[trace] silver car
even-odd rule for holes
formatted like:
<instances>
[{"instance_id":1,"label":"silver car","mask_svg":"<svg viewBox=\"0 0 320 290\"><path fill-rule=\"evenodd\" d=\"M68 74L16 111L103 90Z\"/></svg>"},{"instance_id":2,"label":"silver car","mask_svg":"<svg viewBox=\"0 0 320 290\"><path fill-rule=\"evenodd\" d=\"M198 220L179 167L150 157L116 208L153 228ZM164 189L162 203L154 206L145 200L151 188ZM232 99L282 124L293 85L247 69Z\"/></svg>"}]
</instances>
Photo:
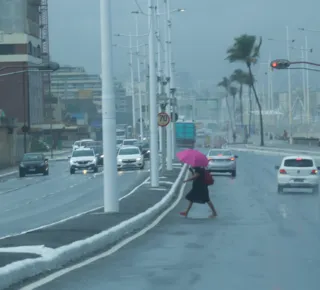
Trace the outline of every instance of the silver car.
<instances>
[{"instance_id":1,"label":"silver car","mask_svg":"<svg viewBox=\"0 0 320 290\"><path fill-rule=\"evenodd\" d=\"M236 159L239 157L236 155L234 155L232 151L227 149L210 149L207 155L209 162L207 169L208 171L212 172L231 173L232 177L236 177Z\"/></svg>"}]
</instances>

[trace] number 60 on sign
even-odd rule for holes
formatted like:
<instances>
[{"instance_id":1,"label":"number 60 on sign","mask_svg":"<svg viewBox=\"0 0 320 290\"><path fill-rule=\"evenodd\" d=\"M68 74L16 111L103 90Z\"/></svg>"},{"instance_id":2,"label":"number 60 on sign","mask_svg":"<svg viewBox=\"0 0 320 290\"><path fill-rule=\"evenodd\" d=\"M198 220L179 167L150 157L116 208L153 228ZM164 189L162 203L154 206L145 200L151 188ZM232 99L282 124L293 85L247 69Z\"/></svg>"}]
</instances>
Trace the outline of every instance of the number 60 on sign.
<instances>
[{"instance_id":1,"label":"number 60 on sign","mask_svg":"<svg viewBox=\"0 0 320 290\"><path fill-rule=\"evenodd\" d=\"M167 113L163 112L159 113L158 114L158 126L164 127L168 125L170 122L170 117Z\"/></svg>"}]
</instances>

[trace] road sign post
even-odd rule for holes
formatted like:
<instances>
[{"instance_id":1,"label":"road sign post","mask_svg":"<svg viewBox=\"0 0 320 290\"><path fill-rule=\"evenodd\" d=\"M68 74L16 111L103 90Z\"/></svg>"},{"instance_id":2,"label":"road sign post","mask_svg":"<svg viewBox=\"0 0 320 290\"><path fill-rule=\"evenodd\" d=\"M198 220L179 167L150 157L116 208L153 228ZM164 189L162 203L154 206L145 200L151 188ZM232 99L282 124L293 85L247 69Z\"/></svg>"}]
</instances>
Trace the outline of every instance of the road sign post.
<instances>
[{"instance_id":1,"label":"road sign post","mask_svg":"<svg viewBox=\"0 0 320 290\"><path fill-rule=\"evenodd\" d=\"M158 113L158 126L162 127L166 127L170 122L170 116L165 112L162 112Z\"/></svg>"},{"instance_id":2,"label":"road sign post","mask_svg":"<svg viewBox=\"0 0 320 290\"><path fill-rule=\"evenodd\" d=\"M161 126L159 124L159 120L161 119L159 115L167 115L166 110L166 108L167 104L165 103L161 104L160 105L161 112L158 115L158 123L159 127L161 127L161 142L162 142L161 146L163 149L161 154L162 172L162 176L165 172L166 166L166 130L166 126Z\"/></svg>"}]
</instances>

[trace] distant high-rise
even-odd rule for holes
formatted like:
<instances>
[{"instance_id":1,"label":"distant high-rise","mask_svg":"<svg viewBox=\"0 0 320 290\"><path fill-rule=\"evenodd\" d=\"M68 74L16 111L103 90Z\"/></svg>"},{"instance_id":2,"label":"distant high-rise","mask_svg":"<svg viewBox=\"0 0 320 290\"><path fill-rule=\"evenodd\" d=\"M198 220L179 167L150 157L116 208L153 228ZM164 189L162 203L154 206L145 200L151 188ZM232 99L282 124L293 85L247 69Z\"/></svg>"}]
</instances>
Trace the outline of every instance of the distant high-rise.
<instances>
[{"instance_id":1,"label":"distant high-rise","mask_svg":"<svg viewBox=\"0 0 320 290\"><path fill-rule=\"evenodd\" d=\"M42 37L42 30L45 28L42 22L44 18L43 12L44 10L43 4L47 1L35 0L15 0L5 1L1 0L0 3L0 103L0 109L2 109L7 117L17 118L18 122L30 127L34 124L43 123L44 117L44 97L43 74L37 71L27 71L31 66L38 65L43 62L43 44L45 41ZM2 74L12 73L7 75Z\"/></svg>"},{"instance_id":2,"label":"distant high-rise","mask_svg":"<svg viewBox=\"0 0 320 290\"><path fill-rule=\"evenodd\" d=\"M176 87L179 87L184 89L188 89L193 87L193 83L192 79L190 75L190 73L186 72L177 72L176 75Z\"/></svg>"}]
</instances>

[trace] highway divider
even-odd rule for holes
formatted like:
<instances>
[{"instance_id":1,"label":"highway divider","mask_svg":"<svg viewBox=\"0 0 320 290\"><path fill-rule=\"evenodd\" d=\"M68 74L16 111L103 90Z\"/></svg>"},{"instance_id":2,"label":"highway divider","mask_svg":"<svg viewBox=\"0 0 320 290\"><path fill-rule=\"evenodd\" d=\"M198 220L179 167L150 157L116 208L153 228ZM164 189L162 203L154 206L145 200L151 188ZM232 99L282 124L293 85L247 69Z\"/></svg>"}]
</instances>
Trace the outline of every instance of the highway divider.
<instances>
[{"instance_id":1,"label":"highway divider","mask_svg":"<svg viewBox=\"0 0 320 290\"><path fill-rule=\"evenodd\" d=\"M175 202L178 197L182 182L188 172L188 166L184 164L177 178L173 184L169 192L157 203L145 211L109 229L85 239L74 242L56 249L50 250L49 254L38 258L24 260L15 262L0 268L0 289L6 289L22 281L63 267L68 264L96 253L116 244L125 238L143 229L156 219L160 215Z\"/></svg>"}]
</instances>

